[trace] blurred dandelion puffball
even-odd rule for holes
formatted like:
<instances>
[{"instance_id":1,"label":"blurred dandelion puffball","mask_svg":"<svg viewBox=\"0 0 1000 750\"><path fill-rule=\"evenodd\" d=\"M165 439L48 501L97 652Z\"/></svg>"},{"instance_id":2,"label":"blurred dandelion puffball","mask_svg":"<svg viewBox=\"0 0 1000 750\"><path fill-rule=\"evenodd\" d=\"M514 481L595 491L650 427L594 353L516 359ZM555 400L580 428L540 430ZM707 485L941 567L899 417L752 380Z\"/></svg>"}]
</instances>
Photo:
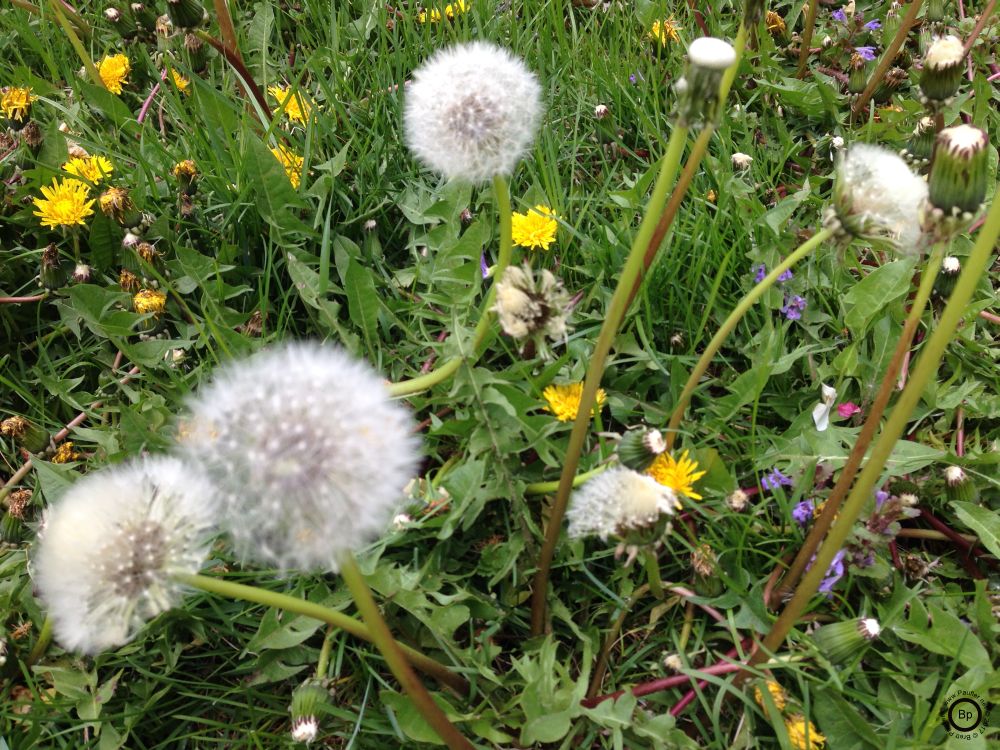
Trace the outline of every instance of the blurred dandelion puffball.
<instances>
[{"instance_id":1,"label":"blurred dandelion puffball","mask_svg":"<svg viewBox=\"0 0 1000 750\"><path fill-rule=\"evenodd\" d=\"M853 144L845 153L836 170L834 194L834 209L836 218L844 229L855 236L887 240L903 252L915 253L920 251L922 215L928 195L928 187L925 180L913 172L902 158L885 148L866 144Z\"/></svg>"},{"instance_id":2,"label":"blurred dandelion puffball","mask_svg":"<svg viewBox=\"0 0 1000 750\"><path fill-rule=\"evenodd\" d=\"M297 569L338 571L338 557L365 544L386 531L403 498L403 489L418 467L420 450L411 416L405 408L391 400L380 376L369 366L336 348L310 343L281 345L225 366L189 401L190 421L181 428L180 445L186 456L203 470L217 487L222 527L230 533L238 555L282 570Z\"/></svg>"},{"instance_id":3,"label":"blurred dandelion puffball","mask_svg":"<svg viewBox=\"0 0 1000 750\"><path fill-rule=\"evenodd\" d=\"M653 478L618 465L589 480L574 492L567 513L569 536L575 538L597 535L604 541L610 536L651 525L657 521L661 514L673 515L679 506L676 494L672 489L658 483Z\"/></svg>"},{"instance_id":4,"label":"blurred dandelion puffball","mask_svg":"<svg viewBox=\"0 0 1000 750\"><path fill-rule=\"evenodd\" d=\"M216 535L216 515L211 485L179 460L169 458L149 458L93 473L77 481L64 496L47 510L34 563L34 581L53 623L55 637L66 649L92 654L127 643L148 620L180 603L183 589L171 577L177 573L197 573L209 553L212 538Z\"/></svg>"},{"instance_id":5,"label":"blurred dandelion puffball","mask_svg":"<svg viewBox=\"0 0 1000 750\"><path fill-rule=\"evenodd\" d=\"M442 49L415 71L406 92L404 119L407 144L416 157L428 167L450 179L458 179L474 183L486 181L498 175L509 175L530 147L536 132L541 111L541 89L536 77L521 60L496 45L479 41Z\"/></svg>"}]
</instances>

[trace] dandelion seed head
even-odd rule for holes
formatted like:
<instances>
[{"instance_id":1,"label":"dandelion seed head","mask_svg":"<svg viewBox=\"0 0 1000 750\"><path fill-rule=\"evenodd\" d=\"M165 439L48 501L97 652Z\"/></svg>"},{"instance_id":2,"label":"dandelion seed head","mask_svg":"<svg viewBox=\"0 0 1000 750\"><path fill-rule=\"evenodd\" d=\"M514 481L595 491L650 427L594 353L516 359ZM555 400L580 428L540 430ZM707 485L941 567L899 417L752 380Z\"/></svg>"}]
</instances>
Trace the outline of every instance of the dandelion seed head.
<instances>
[{"instance_id":1,"label":"dandelion seed head","mask_svg":"<svg viewBox=\"0 0 1000 750\"><path fill-rule=\"evenodd\" d=\"M653 478L618 465L589 480L574 492L566 515L569 523L568 533L572 537L597 536L606 541L609 536L648 526L656 522L662 514L673 515L679 506L676 493L670 488L659 484Z\"/></svg>"},{"instance_id":2,"label":"dandelion seed head","mask_svg":"<svg viewBox=\"0 0 1000 750\"><path fill-rule=\"evenodd\" d=\"M935 70L952 67L961 63L965 59L964 45L961 39L953 35L947 35L933 40L928 48L923 61L924 66Z\"/></svg>"},{"instance_id":3,"label":"dandelion seed head","mask_svg":"<svg viewBox=\"0 0 1000 750\"><path fill-rule=\"evenodd\" d=\"M414 436L411 416L403 406L391 401L378 373L339 349L317 344L301 343L279 346L223 367L189 402L191 417L181 447L216 483L225 521L239 556L283 569L337 570L337 556L346 551L356 549L386 531L403 499L403 489L419 464L419 440Z\"/></svg>"}]
</instances>

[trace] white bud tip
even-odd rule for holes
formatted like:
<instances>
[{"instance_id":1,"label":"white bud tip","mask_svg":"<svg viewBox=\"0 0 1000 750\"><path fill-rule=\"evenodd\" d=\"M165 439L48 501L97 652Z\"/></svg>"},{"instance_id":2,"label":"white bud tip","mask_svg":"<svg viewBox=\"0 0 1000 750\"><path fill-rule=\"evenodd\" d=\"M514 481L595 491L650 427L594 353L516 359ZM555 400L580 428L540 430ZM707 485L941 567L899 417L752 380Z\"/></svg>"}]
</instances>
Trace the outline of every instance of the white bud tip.
<instances>
[{"instance_id":1,"label":"white bud tip","mask_svg":"<svg viewBox=\"0 0 1000 750\"><path fill-rule=\"evenodd\" d=\"M945 481L950 485L956 485L965 481L966 477L965 472L959 466L948 466L944 473Z\"/></svg>"},{"instance_id":2,"label":"white bud tip","mask_svg":"<svg viewBox=\"0 0 1000 750\"><path fill-rule=\"evenodd\" d=\"M861 634L867 639L872 640L879 636L881 629L879 622L873 618L865 618L860 621L859 626Z\"/></svg>"},{"instance_id":3,"label":"white bud tip","mask_svg":"<svg viewBox=\"0 0 1000 750\"><path fill-rule=\"evenodd\" d=\"M715 69L724 69L734 64L736 60L736 53L732 45L720 39L712 37L702 37L693 41L688 48L688 54L691 64L701 67Z\"/></svg>"},{"instance_id":4,"label":"white bud tip","mask_svg":"<svg viewBox=\"0 0 1000 750\"><path fill-rule=\"evenodd\" d=\"M965 56L963 42L955 36L949 35L933 40L925 55L924 64L932 69L937 69L943 67L951 67L961 62Z\"/></svg>"},{"instance_id":5,"label":"white bud tip","mask_svg":"<svg viewBox=\"0 0 1000 750\"><path fill-rule=\"evenodd\" d=\"M985 131L973 126L964 124L944 129L937 135L941 142L952 154L963 153L969 154L985 149L988 143L988 139Z\"/></svg>"},{"instance_id":6,"label":"white bud tip","mask_svg":"<svg viewBox=\"0 0 1000 750\"><path fill-rule=\"evenodd\" d=\"M961 269L961 264L959 258L952 256L947 256L942 261L942 270L946 273L953 274L958 273Z\"/></svg>"}]
</instances>

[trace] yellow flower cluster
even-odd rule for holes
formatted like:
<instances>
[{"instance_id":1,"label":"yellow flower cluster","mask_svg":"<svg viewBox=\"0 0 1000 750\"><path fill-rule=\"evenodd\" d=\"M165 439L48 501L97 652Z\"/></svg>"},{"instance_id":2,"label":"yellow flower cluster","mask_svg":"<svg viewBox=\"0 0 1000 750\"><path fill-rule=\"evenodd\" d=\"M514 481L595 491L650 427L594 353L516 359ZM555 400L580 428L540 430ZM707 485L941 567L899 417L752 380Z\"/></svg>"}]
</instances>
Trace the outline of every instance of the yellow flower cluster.
<instances>
[{"instance_id":1,"label":"yellow flower cluster","mask_svg":"<svg viewBox=\"0 0 1000 750\"><path fill-rule=\"evenodd\" d=\"M798 750L819 750L824 747L826 738L820 734L812 722L807 720L803 715L798 714L785 718L786 729L792 746Z\"/></svg>"},{"instance_id":2,"label":"yellow flower cluster","mask_svg":"<svg viewBox=\"0 0 1000 750\"><path fill-rule=\"evenodd\" d=\"M465 14L468 10L470 4L463 0L457 0L456 2L446 5L443 12L436 9L432 9L428 11L421 10L417 16L419 23L437 23L441 21L443 17L452 20L458 15Z\"/></svg>"},{"instance_id":3,"label":"yellow flower cluster","mask_svg":"<svg viewBox=\"0 0 1000 750\"><path fill-rule=\"evenodd\" d=\"M786 693L779 683L774 680L766 680L766 687L777 709L781 711L785 708L787 701ZM759 686L754 688L754 696L756 701L762 710L766 710L766 706L763 693Z\"/></svg>"},{"instance_id":4,"label":"yellow flower cluster","mask_svg":"<svg viewBox=\"0 0 1000 750\"><path fill-rule=\"evenodd\" d=\"M0 107L7 118L20 122L26 118L32 102L36 101L38 97L34 96L30 87L4 87L0 93Z\"/></svg>"},{"instance_id":5,"label":"yellow flower cluster","mask_svg":"<svg viewBox=\"0 0 1000 750\"><path fill-rule=\"evenodd\" d=\"M166 294L157 290L151 289L142 289L133 296L133 307L135 312L140 314L151 313L157 314L162 313L165 308L166 300Z\"/></svg>"},{"instance_id":6,"label":"yellow flower cluster","mask_svg":"<svg viewBox=\"0 0 1000 750\"><path fill-rule=\"evenodd\" d=\"M293 188L298 188L300 184L304 161L302 157L296 154L290 149L283 145L276 148L271 149L272 153L282 166Z\"/></svg>"},{"instance_id":7,"label":"yellow flower cluster","mask_svg":"<svg viewBox=\"0 0 1000 750\"><path fill-rule=\"evenodd\" d=\"M567 422L576 420L583 391L583 382L563 385L550 385L543 390L543 396L548 404L547 409L554 414L559 421ZM595 401L594 414L601 410L606 401L606 394L604 389L598 389Z\"/></svg>"},{"instance_id":8,"label":"yellow flower cluster","mask_svg":"<svg viewBox=\"0 0 1000 750\"><path fill-rule=\"evenodd\" d=\"M74 157L62 165L62 169L69 174L95 184L110 176L114 170L111 161L102 156L88 156L84 157Z\"/></svg>"},{"instance_id":9,"label":"yellow flower cluster","mask_svg":"<svg viewBox=\"0 0 1000 750\"><path fill-rule=\"evenodd\" d=\"M288 87L277 85L268 86L268 93L276 100L278 107L282 109L289 120L305 125L307 122L314 105L309 99L299 92L294 92Z\"/></svg>"},{"instance_id":10,"label":"yellow flower cluster","mask_svg":"<svg viewBox=\"0 0 1000 750\"><path fill-rule=\"evenodd\" d=\"M171 68L170 72L172 80L176 88L183 94L188 94L191 84L190 80L181 74L175 69Z\"/></svg>"},{"instance_id":11,"label":"yellow flower cluster","mask_svg":"<svg viewBox=\"0 0 1000 750\"><path fill-rule=\"evenodd\" d=\"M78 460L82 457L80 453L74 450L74 443L71 441L66 441L60 445L51 459L51 463L62 464Z\"/></svg>"},{"instance_id":12,"label":"yellow flower cluster","mask_svg":"<svg viewBox=\"0 0 1000 750\"><path fill-rule=\"evenodd\" d=\"M651 476L659 483L691 499L701 500L702 496L694 491L693 484L707 473L703 470L698 472L698 463L688 458L688 451L684 451L679 460L675 460L670 454L666 452L659 454L647 470L647 474Z\"/></svg>"},{"instance_id":13,"label":"yellow flower cluster","mask_svg":"<svg viewBox=\"0 0 1000 750\"><path fill-rule=\"evenodd\" d=\"M117 54L104 57L98 65L98 72L106 88L114 94L122 94L123 85L128 83L128 76L131 70L130 62L127 56L123 54Z\"/></svg>"},{"instance_id":14,"label":"yellow flower cluster","mask_svg":"<svg viewBox=\"0 0 1000 750\"><path fill-rule=\"evenodd\" d=\"M61 181L54 179L51 187L41 186L42 198L35 198L33 201L38 210L33 215L40 217L42 225L53 228L63 226L85 225L84 219L94 213L93 209L94 199L88 199L89 189L87 185L77 179L66 179Z\"/></svg>"},{"instance_id":15,"label":"yellow flower cluster","mask_svg":"<svg viewBox=\"0 0 1000 750\"><path fill-rule=\"evenodd\" d=\"M652 23L648 37L653 40L658 42L661 46L666 46L670 41L675 42L679 41L679 32L680 28L672 17L667 19L657 20Z\"/></svg>"},{"instance_id":16,"label":"yellow flower cluster","mask_svg":"<svg viewBox=\"0 0 1000 750\"><path fill-rule=\"evenodd\" d=\"M534 208L523 214L514 212L512 216L512 236L514 244L531 249L541 248L547 250L555 240L558 227L555 213L547 206L537 204Z\"/></svg>"}]
</instances>

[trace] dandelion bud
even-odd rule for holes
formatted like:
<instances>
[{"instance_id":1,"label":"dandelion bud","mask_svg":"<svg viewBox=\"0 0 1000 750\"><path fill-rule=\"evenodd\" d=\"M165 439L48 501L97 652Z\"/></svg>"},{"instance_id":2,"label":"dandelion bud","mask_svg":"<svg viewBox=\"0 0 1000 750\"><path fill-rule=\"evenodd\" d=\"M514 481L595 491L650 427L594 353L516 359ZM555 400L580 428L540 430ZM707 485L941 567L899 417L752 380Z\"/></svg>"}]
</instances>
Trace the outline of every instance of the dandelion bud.
<instances>
[{"instance_id":1,"label":"dandelion bud","mask_svg":"<svg viewBox=\"0 0 1000 750\"><path fill-rule=\"evenodd\" d=\"M598 120L602 120L609 116L611 110L606 105L602 104L598 104L595 108L594 113L594 117Z\"/></svg>"},{"instance_id":2,"label":"dandelion bud","mask_svg":"<svg viewBox=\"0 0 1000 750\"><path fill-rule=\"evenodd\" d=\"M933 153L936 135L934 118L928 116L920 119L911 136L902 155L912 164L919 166L926 165L930 160Z\"/></svg>"},{"instance_id":3,"label":"dandelion bud","mask_svg":"<svg viewBox=\"0 0 1000 750\"><path fill-rule=\"evenodd\" d=\"M46 289L53 290L63 287L67 280L67 270L62 261L57 247L53 244L49 244L43 251L40 263L39 280L41 286Z\"/></svg>"},{"instance_id":4,"label":"dandelion bud","mask_svg":"<svg viewBox=\"0 0 1000 750\"><path fill-rule=\"evenodd\" d=\"M742 512L747 506L749 501L749 497L747 493L741 489L738 488L729 495L727 497L726 502L728 507L735 512Z\"/></svg>"},{"instance_id":5,"label":"dandelion bud","mask_svg":"<svg viewBox=\"0 0 1000 750\"><path fill-rule=\"evenodd\" d=\"M35 584L52 620L56 639L67 649L92 654L129 642L146 621L177 605L183 596L179 585L172 578L177 573L196 573L208 555L215 519L211 488L189 467L174 459L148 459L94 473L77 481L62 498L48 508L35 557Z\"/></svg>"},{"instance_id":6,"label":"dandelion bud","mask_svg":"<svg viewBox=\"0 0 1000 750\"><path fill-rule=\"evenodd\" d=\"M205 69L208 59L208 49L204 42L197 36L191 32L184 35L183 48L187 55L187 60L190 68L195 71L201 71Z\"/></svg>"},{"instance_id":7,"label":"dandelion bud","mask_svg":"<svg viewBox=\"0 0 1000 750\"><path fill-rule=\"evenodd\" d=\"M865 144L856 144L848 148L839 161L835 177L833 203L824 216L824 225L839 229L854 237L887 241L903 252L918 252L922 250L920 214L927 195L927 182L911 171L903 159L884 148Z\"/></svg>"},{"instance_id":8,"label":"dandelion bud","mask_svg":"<svg viewBox=\"0 0 1000 750\"><path fill-rule=\"evenodd\" d=\"M725 41L712 37L702 37L693 41L688 49L688 67L684 78L678 82L678 92L680 96L678 115L678 123L683 127L688 127L700 121L715 121L721 108L720 95L721 80L725 70L736 62L736 54L734 48Z\"/></svg>"},{"instance_id":9,"label":"dandelion bud","mask_svg":"<svg viewBox=\"0 0 1000 750\"><path fill-rule=\"evenodd\" d=\"M873 98L877 103L884 104L890 103L893 95L909 80L906 71L900 67L894 67L888 71L874 92Z\"/></svg>"},{"instance_id":10,"label":"dandelion bud","mask_svg":"<svg viewBox=\"0 0 1000 750\"><path fill-rule=\"evenodd\" d=\"M166 0L167 6L167 12L174 27L183 30L192 29L201 25L207 16L205 8L196 0Z\"/></svg>"},{"instance_id":11,"label":"dandelion bud","mask_svg":"<svg viewBox=\"0 0 1000 750\"><path fill-rule=\"evenodd\" d=\"M945 489L948 499L954 501L969 502L975 499L977 495L975 486L966 473L961 467L952 465L946 468L944 472Z\"/></svg>"},{"instance_id":12,"label":"dandelion bud","mask_svg":"<svg viewBox=\"0 0 1000 750\"><path fill-rule=\"evenodd\" d=\"M155 246L148 242L142 241L134 249L135 254L145 267L159 270L162 265L162 253L157 250Z\"/></svg>"},{"instance_id":13,"label":"dandelion bud","mask_svg":"<svg viewBox=\"0 0 1000 750\"><path fill-rule=\"evenodd\" d=\"M928 0L925 10L924 18L928 22L935 24L941 23L945 18L945 0Z\"/></svg>"},{"instance_id":14,"label":"dandelion bud","mask_svg":"<svg viewBox=\"0 0 1000 750\"><path fill-rule=\"evenodd\" d=\"M13 439L19 447L31 453L37 453L42 451L49 445L50 439L47 432L22 416L12 416L0 422L0 435Z\"/></svg>"},{"instance_id":15,"label":"dandelion bud","mask_svg":"<svg viewBox=\"0 0 1000 750\"><path fill-rule=\"evenodd\" d=\"M937 136L933 160L928 180L929 186L929 202L935 213L939 212L945 217L960 217L970 219L980 208L985 198L989 176L988 153L989 142L986 132L970 125L958 125L941 131Z\"/></svg>"},{"instance_id":16,"label":"dandelion bud","mask_svg":"<svg viewBox=\"0 0 1000 750\"><path fill-rule=\"evenodd\" d=\"M948 297L955 287L958 277L961 271L961 263L960 259L954 256L947 256L942 259L941 267L938 275L934 283L934 292L939 296L943 298Z\"/></svg>"},{"instance_id":17,"label":"dandelion bud","mask_svg":"<svg viewBox=\"0 0 1000 750\"><path fill-rule=\"evenodd\" d=\"M546 338L553 341L565 339L568 330L567 321L570 310L570 299L561 282L548 270L535 271L526 263L521 267L511 266L506 269L496 288L496 303L493 309L497 314L501 327L505 333L518 340L533 339L542 357L546 356Z\"/></svg>"},{"instance_id":18,"label":"dandelion bud","mask_svg":"<svg viewBox=\"0 0 1000 750\"><path fill-rule=\"evenodd\" d=\"M317 713L320 708L329 702L329 692L318 682L314 680L307 680L293 691L290 711L292 720L291 735L293 741L307 744L315 740L318 734L319 724Z\"/></svg>"},{"instance_id":19,"label":"dandelion bud","mask_svg":"<svg viewBox=\"0 0 1000 750\"><path fill-rule=\"evenodd\" d=\"M535 135L541 110L541 89L535 76L522 61L506 50L486 42L474 42L453 46L439 51L413 73L412 82L406 92L404 119L407 144L419 161L448 178L478 183L499 175L509 175L530 147Z\"/></svg>"},{"instance_id":20,"label":"dandelion bud","mask_svg":"<svg viewBox=\"0 0 1000 750\"><path fill-rule=\"evenodd\" d=\"M656 458L666 450L666 443L661 431L652 429L637 429L626 432L618 443L617 450L619 461L624 465L636 471L643 472L647 470Z\"/></svg>"},{"instance_id":21,"label":"dandelion bud","mask_svg":"<svg viewBox=\"0 0 1000 750\"><path fill-rule=\"evenodd\" d=\"M277 347L222 368L190 402L190 431L182 442L183 451L214 480L223 510L223 520L239 555L284 569L338 570L338 558L384 533L401 503L403 489L419 464L419 442L413 433L413 421L407 410L390 399L381 377L367 365L332 347L304 343Z\"/></svg>"},{"instance_id":22,"label":"dandelion bud","mask_svg":"<svg viewBox=\"0 0 1000 750\"><path fill-rule=\"evenodd\" d=\"M899 11L896 7L898 3L892 3L882 23L881 34L882 43L887 46L890 41L894 39L901 25L902 21Z\"/></svg>"},{"instance_id":23,"label":"dandelion bud","mask_svg":"<svg viewBox=\"0 0 1000 750\"><path fill-rule=\"evenodd\" d=\"M119 22L124 15L117 8L111 7L107 7L103 13L105 18L116 27L116 30L121 30Z\"/></svg>"},{"instance_id":24,"label":"dandelion bud","mask_svg":"<svg viewBox=\"0 0 1000 750\"><path fill-rule=\"evenodd\" d=\"M150 33L154 31L157 23L157 15L153 8L141 2L133 2L129 7L131 13L140 29L146 33Z\"/></svg>"},{"instance_id":25,"label":"dandelion bud","mask_svg":"<svg viewBox=\"0 0 1000 750\"><path fill-rule=\"evenodd\" d=\"M119 286L124 292L135 293L140 287L140 282L134 273L127 269L120 269L119 278Z\"/></svg>"},{"instance_id":26,"label":"dandelion bud","mask_svg":"<svg viewBox=\"0 0 1000 750\"><path fill-rule=\"evenodd\" d=\"M662 515L672 516L679 506L675 492L651 478L624 467L614 467L589 480L574 492L567 513L569 536L575 538L597 535L604 541L611 535L624 536L633 531L646 529L655 525Z\"/></svg>"},{"instance_id":27,"label":"dandelion bud","mask_svg":"<svg viewBox=\"0 0 1000 750\"><path fill-rule=\"evenodd\" d=\"M925 54L920 81L920 88L925 99L933 103L939 103L948 100L957 93L964 69L965 56L963 43L957 36L947 35L933 40Z\"/></svg>"},{"instance_id":28,"label":"dandelion bud","mask_svg":"<svg viewBox=\"0 0 1000 750\"><path fill-rule=\"evenodd\" d=\"M852 94L859 94L864 91L868 78L867 63L863 57L857 53L853 53L850 58L849 66L850 70L848 81L848 91Z\"/></svg>"},{"instance_id":29,"label":"dandelion bud","mask_svg":"<svg viewBox=\"0 0 1000 750\"><path fill-rule=\"evenodd\" d=\"M694 578L693 582L696 593L701 596L710 597L718 596L722 589L722 582L717 570L718 564L716 555L708 543L697 546L691 553L691 565L694 572Z\"/></svg>"},{"instance_id":30,"label":"dandelion bud","mask_svg":"<svg viewBox=\"0 0 1000 750\"><path fill-rule=\"evenodd\" d=\"M77 263L72 274L72 281L76 283L86 283L90 281L92 273L92 269L89 265L82 263Z\"/></svg>"},{"instance_id":31,"label":"dandelion bud","mask_svg":"<svg viewBox=\"0 0 1000 750\"><path fill-rule=\"evenodd\" d=\"M840 663L861 651L872 641L877 638L881 630L879 622L872 617L833 623L820 627L813 635L813 641L820 653L832 663Z\"/></svg>"}]
</instances>

